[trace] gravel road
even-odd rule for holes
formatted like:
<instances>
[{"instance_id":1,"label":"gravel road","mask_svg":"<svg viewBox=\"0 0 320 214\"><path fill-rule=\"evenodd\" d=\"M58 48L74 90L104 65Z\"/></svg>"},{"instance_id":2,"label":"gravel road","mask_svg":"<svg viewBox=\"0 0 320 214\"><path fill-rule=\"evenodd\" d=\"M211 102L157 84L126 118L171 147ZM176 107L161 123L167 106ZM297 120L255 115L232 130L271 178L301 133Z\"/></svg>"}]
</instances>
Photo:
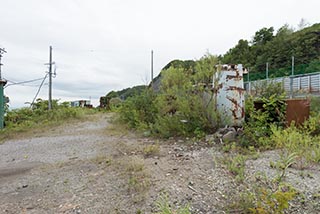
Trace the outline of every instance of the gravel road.
<instances>
[{"instance_id":1,"label":"gravel road","mask_svg":"<svg viewBox=\"0 0 320 214\"><path fill-rule=\"evenodd\" d=\"M80 121L63 125L35 135L13 140L9 140L0 145L0 213L16 214L21 213L31 214L56 213L86 213L90 214L107 213L115 214L154 213L158 210L156 204L159 200L161 194L166 193L173 208L189 204L192 212L198 214L225 213L232 197L239 194L243 189L244 184L236 183L234 177L218 160L224 155L218 146L205 144L204 142L192 142L188 139L176 141L172 140L164 142L157 139L143 138L109 123L111 114L98 114L90 116L87 121ZM300 192L299 199L291 203L291 209L286 213L320 213L320 165L315 165L310 168L302 170L290 168L286 175L286 180ZM278 151L268 151L260 154L258 158L246 160L246 175L248 179L243 183L249 183L256 173L263 173L271 179L277 175L277 170L270 167L270 161L277 161L279 157ZM152 154L146 155L149 148L159 148Z\"/></svg>"},{"instance_id":2,"label":"gravel road","mask_svg":"<svg viewBox=\"0 0 320 214\"><path fill-rule=\"evenodd\" d=\"M60 127L56 130L51 130L43 136L16 140L9 140L0 146L0 177L5 168L7 171L9 168L14 171L14 168L21 169L26 168L30 169L33 166L38 166L41 164L63 162L74 158L81 159L89 159L96 156L99 149L100 148L96 146L104 140L105 136L99 134L104 131L108 124L106 115L97 121L85 122L73 124L70 124L66 127Z\"/></svg>"}]
</instances>

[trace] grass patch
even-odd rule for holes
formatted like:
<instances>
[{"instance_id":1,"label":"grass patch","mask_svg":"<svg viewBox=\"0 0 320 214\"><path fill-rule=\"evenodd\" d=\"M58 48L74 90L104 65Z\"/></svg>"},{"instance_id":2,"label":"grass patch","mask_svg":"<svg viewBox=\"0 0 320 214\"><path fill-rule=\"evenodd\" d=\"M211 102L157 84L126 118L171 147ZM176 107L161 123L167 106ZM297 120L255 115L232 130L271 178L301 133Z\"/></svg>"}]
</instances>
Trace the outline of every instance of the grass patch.
<instances>
[{"instance_id":1,"label":"grass patch","mask_svg":"<svg viewBox=\"0 0 320 214\"><path fill-rule=\"evenodd\" d=\"M160 148L159 144L154 144L152 145L148 145L143 148L143 155L146 157L156 156L160 154Z\"/></svg>"},{"instance_id":2,"label":"grass patch","mask_svg":"<svg viewBox=\"0 0 320 214\"><path fill-rule=\"evenodd\" d=\"M92 162L98 165L105 166L109 166L111 165L113 161L112 158L105 155L97 155L97 156L91 159L91 163Z\"/></svg>"},{"instance_id":3,"label":"grass patch","mask_svg":"<svg viewBox=\"0 0 320 214\"><path fill-rule=\"evenodd\" d=\"M120 136L127 135L129 132L129 128L126 124L122 123L119 122L116 115L113 115L111 119L110 120L110 125L108 125L105 131L105 135L106 134L110 136Z\"/></svg>"},{"instance_id":4,"label":"grass patch","mask_svg":"<svg viewBox=\"0 0 320 214\"><path fill-rule=\"evenodd\" d=\"M169 198L167 194L163 193L161 193L157 201L156 202L156 206L158 210L159 211L155 213L158 214L191 214L191 213L189 205L185 205L180 207L181 208L176 208L176 209L171 206L169 202Z\"/></svg>"},{"instance_id":5,"label":"grass patch","mask_svg":"<svg viewBox=\"0 0 320 214\"><path fill-rule=\"evenodd\" d=\"M290 126L289 128L284 129L276 127L271 127L272 134L269 140L273 144L275 144L277 148L282 148L284 152L290 154L295 153L295 166L301 169L305 168L312 164L320 163L320 136L313 136L313 129L311 128L304 129L298 128L294 126ZM308 120L305 124L305 127L309 127L306 124L310 123Z\"/></svg>"},{"instance_id":6,"label":"grass patch","mask_svg":"<svg viewBox=\"0 0 320 214\"><path fill-rule=\"evenodd\" d=\"M243 191L231 192L229 196L230 200L226 208L230 213L239 213L243 214L247 213L260 214L272 213L283 214L289 207L289 202L293 200L298 196L297 192L294 188L287 184L283 182L276 180L268 180L266 175L262 176L257 174L255 176L255 180L248 180L242 187Z\"/></svg>"},{"instance_id":7,"label":"grass patch","mask_svg":"<svg viewBox=\"0 0 320 214\"><path fill-rule=\"evenodd\" d=\"M132 196L132 201L135 203L139 203L145 200L146 198L147 193L151 185L150 175L148 171L146 170L144 160L136 156L127 156L118 161L115 165L123 178L127 181L125 186L127 190Z\"/></svg>"},{"instance_id":8,"label":"grass patch","mask_svg":"<svg viewBox=\"0 0 320 214\"><path fill-rule=\"evenodd\" d=\"M50 128L62 125L63 124L80 120L85 119L87 115L91 115L97 112L92 109L74 108L68 107L64 104L65 105L60 105L56 104L54 109L50 111L46 110L46 106L41 102L45 101L38 101L41 103L40 107L32 109L30 108L24 108L12 110L7 112L5 119L5 128L2 130L0 130L0 143L8 139L24 137L31 135L33 136L42 133Z\"/></svg>"},{"instance_id":9,"label":"grass patch","mask_svg":"<svg viewBox=\"0 0 320 214\"><path fill-rule=\"evenodd\" d=\"M234 155L230 154L226 154L228 155L225 155L219 160L231 174L232 175L233 175L236 181L241 183L244 181L245 177L245 161L247 160L247 156L239 154Z\"/></svg>"}]
</instances>

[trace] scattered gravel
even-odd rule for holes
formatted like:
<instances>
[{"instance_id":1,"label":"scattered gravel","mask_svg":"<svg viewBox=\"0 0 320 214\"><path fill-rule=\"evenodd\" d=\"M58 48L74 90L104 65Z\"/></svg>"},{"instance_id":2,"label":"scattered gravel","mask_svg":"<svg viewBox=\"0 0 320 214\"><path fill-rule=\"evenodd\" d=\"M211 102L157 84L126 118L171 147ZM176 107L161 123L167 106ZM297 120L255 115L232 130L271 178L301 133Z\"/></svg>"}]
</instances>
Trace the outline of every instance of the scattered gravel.
<instances>
[{"instance_id":1,"label":"scattered gravel","mask_svg":"<svg viewBox=\"0 0 320 214\"><path fill-rule=\"evenodd\" d=\"M168 195L170 204L175 208L189 204L192 212L197 214L226 213L226 208L234 194L238 194L243 191L242 186L236 182L233 176L219 160L224 157L218 146L209 146L205 143L191 143L187 140L160 142L159 140L139 137L132 133L122 130L115 130L108 122L110 115L106 114L93 115L89 121L79 122L56 128L37 137L28 137L18 140L9 140L0 146L0 213L86 213L90 214L101 213L153 213L157 211L156 203L164 192ZM301 192L298 199L291 204L291 208L287 213L320 213L320 168L318 164L309 169L301 170L293 168L288 169L285 180ZM264 173L270 180L278 174L276 169L270 167L270 161L276 162L280 157L278 151L269 151L260 154L257 159L250 159L246 161L246 174L248 178L252 177L258 172ZM145 156L142 149L149 145L153 145L159 143L160 151L152 156ZM135 185L145 182L146 185L139 188ZM143 167L137 167L141 163Z\"/></svg>"}]
</instances>

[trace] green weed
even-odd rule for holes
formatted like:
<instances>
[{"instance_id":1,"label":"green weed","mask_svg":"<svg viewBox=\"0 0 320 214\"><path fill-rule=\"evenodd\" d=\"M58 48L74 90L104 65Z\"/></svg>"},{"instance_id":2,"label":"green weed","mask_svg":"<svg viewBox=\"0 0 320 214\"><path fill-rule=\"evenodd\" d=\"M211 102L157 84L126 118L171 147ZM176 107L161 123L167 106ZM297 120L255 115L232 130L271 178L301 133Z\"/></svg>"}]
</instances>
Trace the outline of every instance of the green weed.
<instances>
[{"instance_id":1,"label":"green weed","mask_svg":"<svg viewBox=\"0 0 320 214\"><path fill-rule=\"evenodd\" d=\"M137 203L142 201L145 200L145 196L151 184L150 178L150 174L149 173L145 168L144 160L135 156L133 157L127 157L117 162L116 166L121 173L123 177L127 180L127 185L126 185L128 192L129 192L134 195L133 201Z\"/></svg>"},{"instance_id":2,"label":"green weed","mask_svg":"<svg viewBox=\"0 0 320 214\"><path fill-rule=\"evenodd\" d=\"M230 155L226 156L221 159L222 164L224 164L225 165L227 170L234 176L236 181L239 182L243 182L245 178L245 162L247 159L247 157L243 155L239 154L234 156Z\"/></svg>"},{"instance_id":3,"label":"green weed","mask_svg":"<svg viewBox=\"0 0 320 214\"><path fill-rule=\"evenodd\" d=\"M148 145L143 148L143 153L145 157L155 156L160 154L160 146L157 144L153 144L155 145Z\"/></svg>"},{"instance_id":4,"label":"green weed","mask_svg":"<svg viewBox=\"0 0 320 214\"><path fill-rule=\"evenodd\" d=\"M257 182L253 185L246 184L243 188L246 190L239 194L235 194L231 196L231 200L230 204L226 209L231 213L239 213L266 214L270 213L283 214L289 207L289 202L294 199L297 195L296 190L290 186L284 183L276 181L269 181L266 176L262 177L258 175Z\"/></svg>"},{"instance_id":5,"label":"green weed","mask_svg":"<svg viewBox=\"0 0 320 214\"><path fill-rule=\"evenodd\" d=\"M33 135L36 129L40 133L45 129L49 127L56 126L63 124L69 121L83 119L85 115L90 114L94 112L94 110L85 109L79 108L74 108L68 107L65 103L59 104L56 99L53 103L53 110L49 111L47 109L47 101L39 100L34 105L32 109L30 108L25 108L15 109L7 112L5 119L5 129L0 130L0 141L10 138L16 137L20 135L20 133L25 133L32 132Z\"/></svg>"},{"instance_id":6,"label":"green weed","mask_svg":"<svg viewBox=\"0 0 320 214\"><path fill-rule=\"evenodd\" d=\"M219 124L217 113L214 106L214 98L212 90L208 90L213 75L215 71L215 66L218 61L216 56L207 55L198 61L194 67L198 72L192 71L191 67L177 66L169 66L161 72L161 81L160 88L156 93L151 90L147 90L143 93L128 99L122 104L119 110L120 116L120 120L131 128L138 130L147 131L146 133L165 138L174 137L192 137L203 138L207 132L214 130Z\"/></svg>"},{"instance_id":7,"label":"green weed","mask_svg":"<svg viewBox=\"0 0 320 214\"><path fill-rule=\"evenodd\" d=\"M167 194L163 193L159 196L159 197L157 201L156 202L156 206L159 211L155 214L191 214L190 208L189 205L186 205L176 209L172 208L172 207L169 202L169 198Z\"/></svg>"},{"instance_id":8,"label":"green weed","mask_svg":"<svg viewBox=\"0 0 320 214\"><path fill-rule=\"evenodd\" d=\"M277 148L281 148L290 153L295 153L296 163L301 168L307 167L303 165L306 165L313 163L319 163L320 157L320 140L319 136L313 136L307 131L303 129L300 129L292 125L288 128L284 129L273 126L271 129L272 130L272 134L269 140L270 140L271 144L275 144Z\"/></svg>"},{"instance_id":9,"label":"green weed","mask_svg":"<svg viewBox=\"0 0 320 214\"><path fill-rule=\"evenodd\" d=\"M270 163L270 166L277 169L279 172L279 173L275 179L278 182L282 182L282 181L286 174L287 169L291 166L296 162L297 157L296 153L292 153L290 154L285 154L282 156L281 156L280 160L275 163Z\"/></svg>"}]
</instances>

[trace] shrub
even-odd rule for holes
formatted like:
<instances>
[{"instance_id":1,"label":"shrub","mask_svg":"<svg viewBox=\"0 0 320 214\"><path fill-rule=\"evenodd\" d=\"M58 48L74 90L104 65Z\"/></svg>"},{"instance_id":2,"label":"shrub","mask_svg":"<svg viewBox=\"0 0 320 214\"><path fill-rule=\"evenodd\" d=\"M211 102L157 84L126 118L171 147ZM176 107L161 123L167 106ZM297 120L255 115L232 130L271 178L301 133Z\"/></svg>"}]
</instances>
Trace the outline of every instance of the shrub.
<instances>
[{"instance_id":1,"label":"shrub","mask_svg":"<svg viewBox=\"0 0 320 214\"><path fill-rule=\"evenodd\" d=\"M180 68L170 67L162 71L161 76L161 81L160 90L156 94L151 90L147 90L139 96L137 96L127 99L120 108L120 120L130 126L131 128L143 130L149 129L152 133L165 138L176 136L195 136L200 137L205 135L204 133L214 130L217 125L217 115L213 109L214 101L212 92L208 89L210 81L214 71L214 65L210 64L215 62L215 57L211 56L207 56L200 60L196 67L197 71Z\"/></svg>"},{"instance_id":2,"label":"shrub","mask_svg":"<svg viewBox=\"0 0 320 214\"><path fill-rule=\"evenodd\" d=\"M148 129L151 123L152 125L155 121L156 115L158 110L155 105L154 101L155 97L155 95L152 90L146 89L142 94L131 97L126 100L122 105L119 110L120 116L120 121L121 121L129 125L130 128L139 129Z\"/></svg>"},{"instance_id":3,"label":"shrub","mask_svg":"<svg viewBox=\"0 0 320 214\"><path fill-rule=\"evenodd\" d=\"M256 178L258 182L257 184L251 187L245 186L247 189L240 193L236 193L231 196L231 202L227 208L230 213L242 213L263 214L272 213L281 214L285 213L285 210L289 208L289 202L294 199L297 195L297 191L286 183L275 181L270 181L265 177L260 176Z\"/></svg>"},{"instance_id":4,"label":"shrub","mask_svg":"<svg viewBox=\"0 0 320 214\"><path fill-rule=\"evenodd\" d=\"M5 129L0 131L3 135L1 139L9 137L10 133L26 131L31 129L35 127L41 127L46 125L50 125L59 124L64 122L69 119L81 118L86 110L87 109L73 108L69 107L66 103L58 104L57 100L53 101L53 110L48 111L48 101L44 101L39 98L32 108L25 108L15 109L7 112L5 119Z\"/></svg>"},{"instance_id":5,"label":"shrub","mask_svg":"<svg viewBox=\"0 0 320 214\"><path fill-rule=\"evenodd\" d=\"M299 129L293 125L285 129L274 126L270 129L272 130L272 134L269 141L270 143L275 145L279 148L283 148L289 153L295 153L298 165L302 168L306 166L306 164L314 162L319 163L320 161L320 136L313 136L309 134L311 133L305 130Z\"/></svg>"},{"instance_id":6,"label":"shrub","mask_svg":"<svg viewBox=\"0 0 320 214\"><path fill-rule=\"evenodd\" d=\"M111 98L109 102L109 106L111 110L115 110L119 108L121 106L122 100L120 98L116 97L117 98Z\"/></svg>"},{"instance_id":7,"label":"shrub","mask_svg":"<svg viewBox=\"0 0 320 214\"><path fill-rule=\"evenodd\" d=\"M245 107L246 113L246 122L244 125L244 130L243 137L240 142L242 146L246 147L253 146L259 148L269 149L275 147L267 139L272 133L271 126L278 126L282 127L285 123L285 108L286 108L283 95L277 95L275 94L268 97L262 97L258 99L254 99L253 97L248 97L246 101ZM254 102L259 102L262 104L262 108L258 110L254 108Z\"/></svg>"},{"instance_id":8,"label":"shrub","mask_svg":"<svg viewBox=\"0 0 320 214\"><path fill-rule=\"evenodd\" d=\"M163 78L161 84L161 90L155 101L158 109L158 115L154 126L155 132L165 137L174 136L184 136L195 135L201 136L201 134L213 129L211 119L214 118L214 114L208 105L212 100L207 101L205 91L202 87L193 86L190 75L182 69L171 68L163 72Z\"/></svg>"},{"instance_id":9,"label":"shrub","mask_svg":"<svg viewBox=\"0 0 320 214\"><path fill-rule=\"evenodd\" d=\"M257 98L264 98L269 99L271 96L282 97L285 95L285 91L283 87L282 88L282 83L275 82L271 80L261 80L252 85L252 96L256 97Z\"/></svg>"},{"instance_id":10,"label":"shrub","mask_svg":"<svg viewBox=\"0 0 320 214\"><path fill-rule=\"evenodd\" d=\"M276 189L261 187L256 189L256 199L257 201L255 207L249 209L252 213L257 214L276 213L280 214L284 213L285 209L289 208L289 201L293 200L296 194L295 190L289 186L285 184L279 184L281 185L276 185Z\"/></svg>"}]
</instances>

